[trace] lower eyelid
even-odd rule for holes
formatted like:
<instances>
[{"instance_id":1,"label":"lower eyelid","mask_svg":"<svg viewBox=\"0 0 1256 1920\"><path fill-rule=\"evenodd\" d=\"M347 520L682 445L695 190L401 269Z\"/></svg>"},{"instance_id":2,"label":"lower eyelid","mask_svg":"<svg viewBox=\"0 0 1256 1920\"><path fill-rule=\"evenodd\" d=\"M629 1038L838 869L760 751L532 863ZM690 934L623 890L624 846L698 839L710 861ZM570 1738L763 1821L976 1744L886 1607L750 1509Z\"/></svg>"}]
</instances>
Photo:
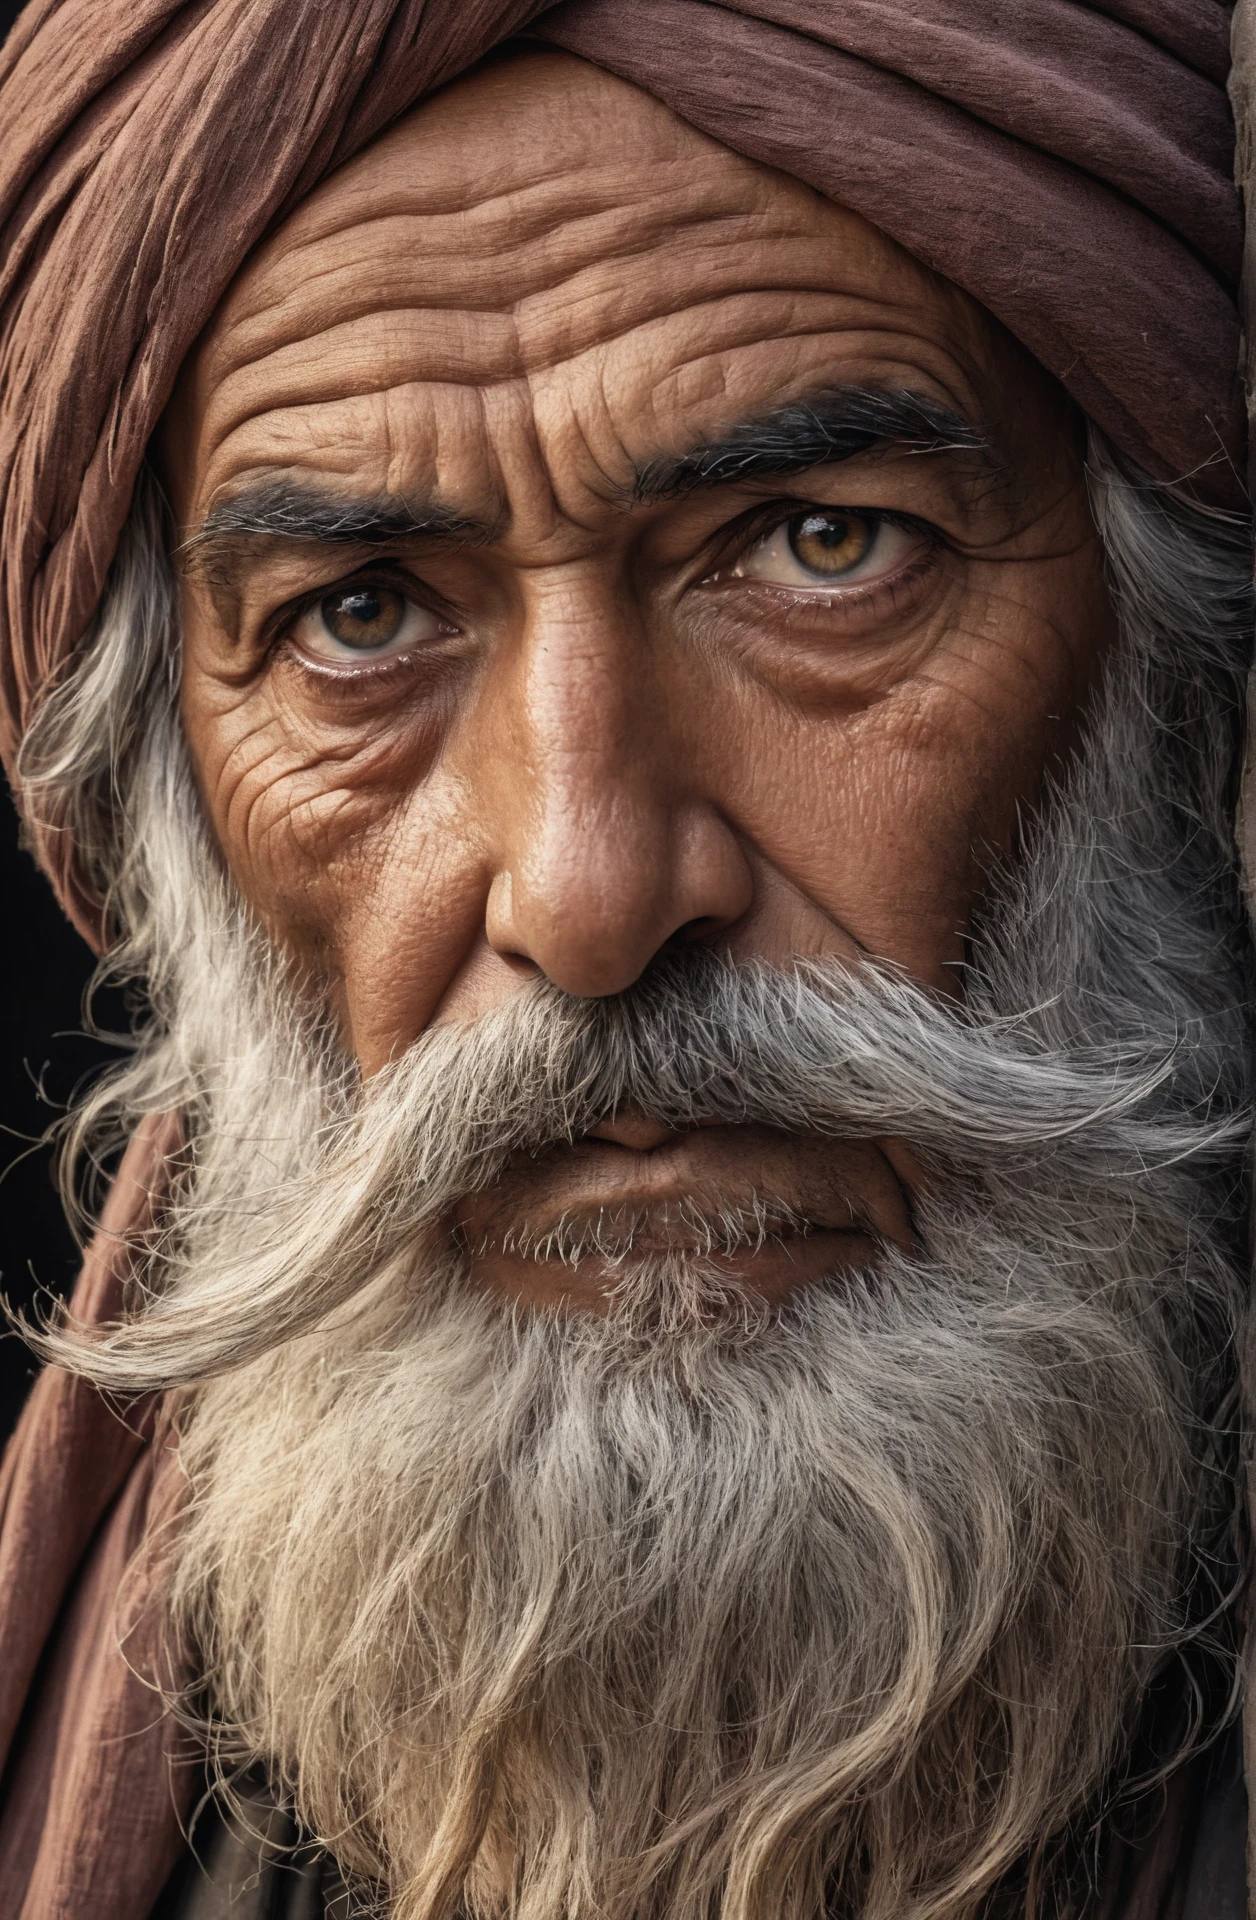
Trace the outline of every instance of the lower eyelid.
<instances>
[{"instance_id":1,"label":"lower eyelid","mask_svg":"<svg viewBox=\"0 0 1256 1920\"><path fill-rule=\"evenodd\" d=\"M886 572L844 582L838 578L828 584L818 580L790 582L750 574L730 573L710 577L710 584L725 586L737 585L744 589L765 592L800 602L830 602L841 600L849 604L862 601L911 581L930 569L937 562L942 542L922 538L917 547Z\"/></svg>"},{"instance_id":2,"label":"lower eyelid","mask_svg":"<svg viewBox=\"0 0 1256 1920\"><path fill-rule=\"evenodd\" d=\"M281 641L276 655L322 678L336 679L357 678L375 674L405 658L407 649L392 655L346 657L342 660L329 656L320 656L306 649L290 634Z\"/></svg>"}]
</instances>

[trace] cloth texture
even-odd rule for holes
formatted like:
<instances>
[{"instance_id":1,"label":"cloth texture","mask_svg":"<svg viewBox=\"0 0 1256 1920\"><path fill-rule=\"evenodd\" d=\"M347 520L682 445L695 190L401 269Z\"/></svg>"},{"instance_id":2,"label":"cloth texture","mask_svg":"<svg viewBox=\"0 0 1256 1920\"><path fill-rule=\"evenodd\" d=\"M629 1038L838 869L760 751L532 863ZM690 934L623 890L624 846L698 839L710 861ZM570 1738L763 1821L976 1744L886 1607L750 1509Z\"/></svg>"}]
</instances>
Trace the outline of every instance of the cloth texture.
<instances>
[{"instance_id":1,"label":"cloth texture","mask_svg":"<svg viewBox=\"0 0 1256 1920\"><path fill-rule=\"evenodd\" d=\"M423 96L523 29L642 85L702 130L849 205L985 304L1056 375L1121 448L1162 479L1188 479L1204 499L1238 501L1245 432L1238 377L1241 232L1227 91L1229 6L1213 0L655 0L581 0L549 10L518 0L33 0L0 55L0 746L10 771L24 726L91 626L143 456L183 360L250 248L319 180ZM58 820L32 821L33 843L77 925L99 943L102 908Z\"/></svg>"},{"instance_id":2,"label":"cloth texture","mask_svg":"<svg viewBox=\"0 0 1256 1920\"><path fill-rule=\"evenodd\" d=\"M57 1370L45 1370L34 1385L0 1472L0 1915L19 1920L143 1920L182 1850L181 1820L199 1778L196 1752L164 1711L154 1683L168 1677L161 1640L160 1559L139 1578L122 1578L144 1534L173 1523L183 1483L153 1398L117 1408L85 1383ZM87 1325L116 1318L123 1308L129 1240L147 1226L181 1130L160 1117L143 1125L124 1157L72 1299L73 1312Z\"/></svg>"}]
</instances>

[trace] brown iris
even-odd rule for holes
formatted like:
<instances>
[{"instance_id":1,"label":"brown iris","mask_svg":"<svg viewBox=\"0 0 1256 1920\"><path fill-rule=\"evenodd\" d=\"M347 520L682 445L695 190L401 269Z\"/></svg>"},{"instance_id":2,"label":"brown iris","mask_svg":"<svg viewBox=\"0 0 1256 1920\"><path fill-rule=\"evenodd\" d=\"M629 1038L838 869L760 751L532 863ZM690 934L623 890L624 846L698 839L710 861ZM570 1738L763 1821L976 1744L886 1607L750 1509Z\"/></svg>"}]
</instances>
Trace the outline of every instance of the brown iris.
<instances>
[{"instance_id":1,"label":"brown iris","mask_svg":"<svg viewBox=\"0 0 1256 1920\"><path fill-rule=\"evenodd\" d=\"M877 522L870 517L844 512L813 513L796 516L788 523L789 544L794 557L810 572L825 577L837 577L849 571L867 556L876 538Z\"/></svg>"},{"instance_id":2,"label":"brown iris","mask_svg":"<svg viewBox=\"0 0 1256 1920\"><path fill-rule=\"evenodd\" d=\"M358 586L329 595L321 601L320 612L327 629L343 646L362 650L378 649L396 637L404 620L406 601L400 593L382 586Z\"/></svg>"}]
</instances>

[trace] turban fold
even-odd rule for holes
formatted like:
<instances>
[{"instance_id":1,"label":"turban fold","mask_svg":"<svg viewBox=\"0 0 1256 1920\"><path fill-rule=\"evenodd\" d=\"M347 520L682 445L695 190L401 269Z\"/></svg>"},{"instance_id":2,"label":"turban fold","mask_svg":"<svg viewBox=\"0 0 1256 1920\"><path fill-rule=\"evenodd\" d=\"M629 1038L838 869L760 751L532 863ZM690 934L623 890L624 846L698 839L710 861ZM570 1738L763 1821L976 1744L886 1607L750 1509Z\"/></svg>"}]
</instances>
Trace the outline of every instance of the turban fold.
<instances>
[{"instance_id":1,"label":"turban fold","mask_svg":"<svg viewBox=\"0 0 1256 1920\"><path fill-rule=\"evenodd\" d=\"M1046 366L1123 450L1161 480L1187 480L1204 502L1240 504L1244 425L1238 371L1241 231L1227 96L1230 8L1219 0L656 0L580 0L545 8L530 0L33 0L0 56L0 748L10 769L23 728L89 629L141 463L184 358L249 251L287 210L409 107L507 37L525 31L633 81L725 145L790 173L861 214L984 304ZM36 846L76 924L99 938L99 908L63 834L41 826Z\"/></svg>"}]
</instances>

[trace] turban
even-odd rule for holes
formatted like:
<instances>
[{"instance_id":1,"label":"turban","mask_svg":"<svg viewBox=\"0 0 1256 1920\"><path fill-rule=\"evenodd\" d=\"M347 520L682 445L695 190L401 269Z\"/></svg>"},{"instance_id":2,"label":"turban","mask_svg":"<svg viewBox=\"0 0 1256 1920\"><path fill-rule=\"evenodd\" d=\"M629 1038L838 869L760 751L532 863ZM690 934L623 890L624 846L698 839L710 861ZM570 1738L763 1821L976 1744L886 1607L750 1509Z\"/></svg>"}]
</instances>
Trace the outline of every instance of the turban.
<instances>
[{"instance_id":1,"label":"turban","mask_svg":"<svg viewBox=\"0 0 1256 1920\"><path fill-rule=\"evenodd\" d=\"M657 96L698 129L846 204L984 304L1058 379L1122 450L1161 480L1187 480L1206 503L1241 502L1243 422L1238 373L1241 230L1227 95L1230 8L1219 0L682 0L579 0L547 9L530 0L33 0L0 56L0 708L0 748L10 769L24 727L91 626L145 450L185 356L251 248L314 186L407 109L507 37L524 31L600 65ZM78 926L99 938L99 909L64 834L36 823L35 845Z\"/></svg>"}]
</instances>

